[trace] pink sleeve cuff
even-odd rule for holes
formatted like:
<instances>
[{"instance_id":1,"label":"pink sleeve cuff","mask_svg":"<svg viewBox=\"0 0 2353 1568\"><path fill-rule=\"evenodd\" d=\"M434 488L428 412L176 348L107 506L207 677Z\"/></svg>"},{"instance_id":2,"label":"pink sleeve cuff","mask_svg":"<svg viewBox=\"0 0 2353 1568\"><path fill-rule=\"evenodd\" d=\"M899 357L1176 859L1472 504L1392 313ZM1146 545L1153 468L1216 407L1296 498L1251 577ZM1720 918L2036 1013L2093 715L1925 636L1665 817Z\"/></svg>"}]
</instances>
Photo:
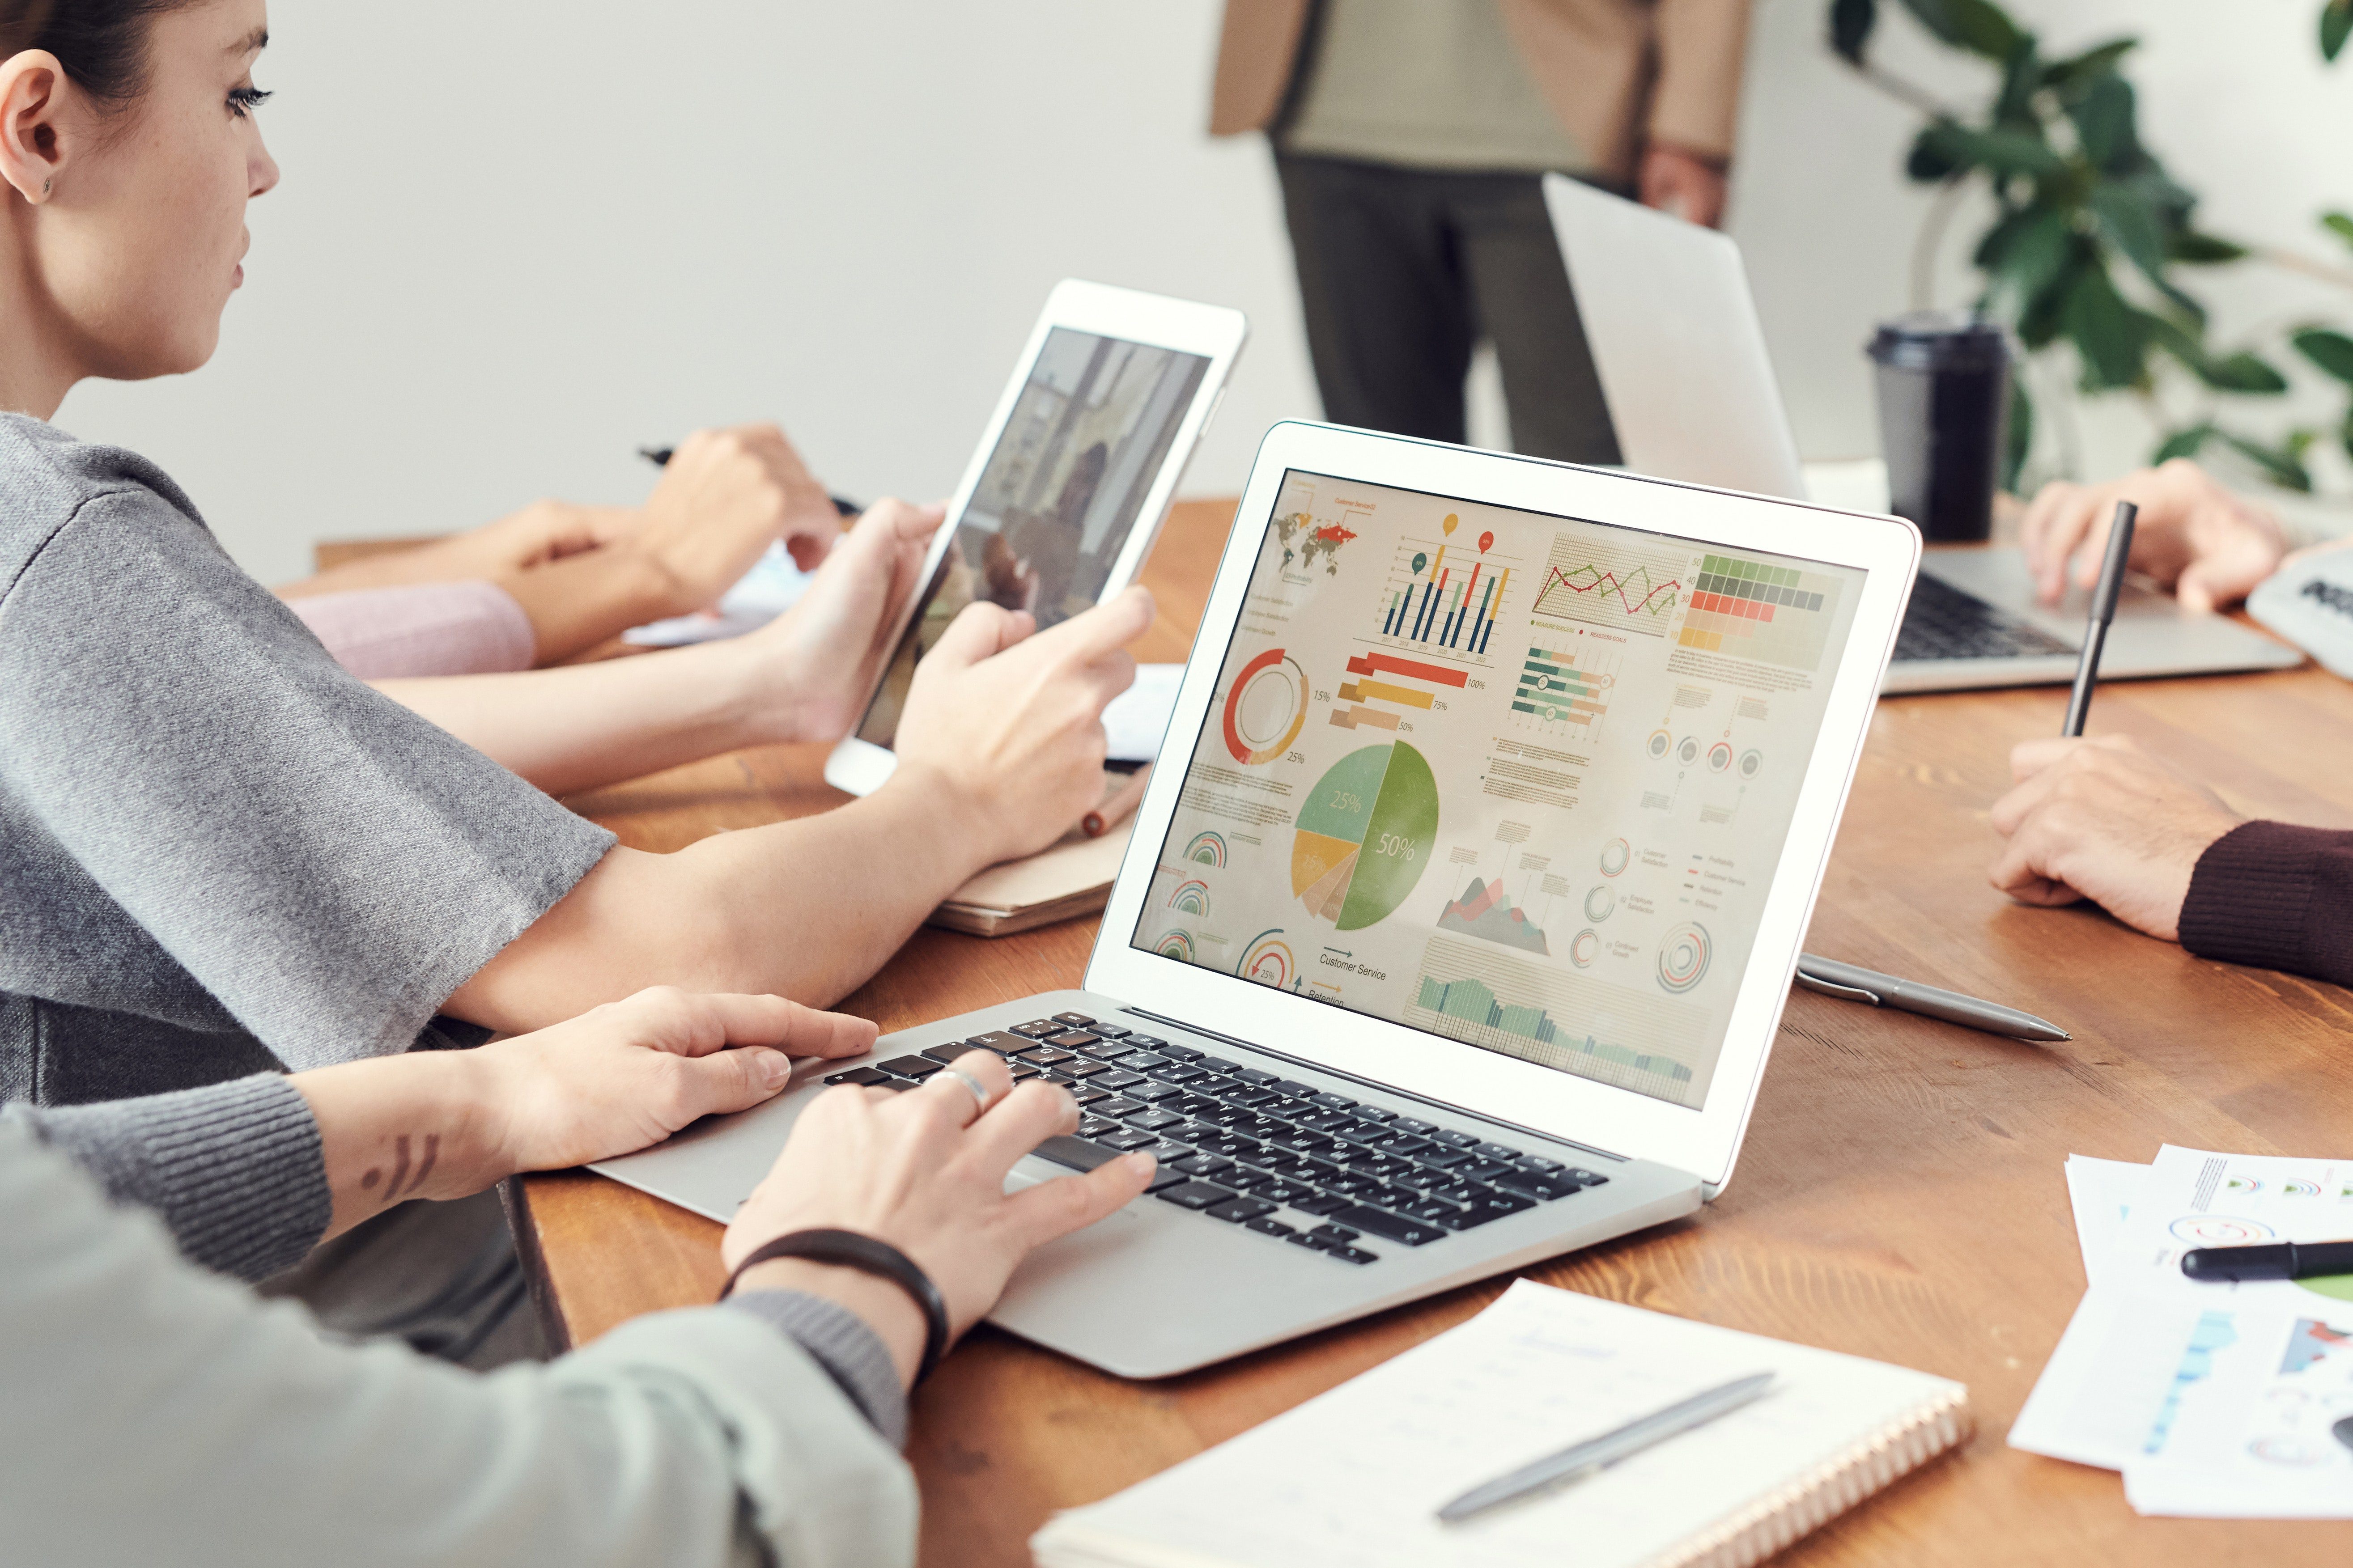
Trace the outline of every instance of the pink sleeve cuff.
<instances>
[{"instance_id":1,"label":"pink sleeve cuff","mask_svg":"<svg viewBox=\"0 0 2353 1568\"><path fill-rule=\"evenodd\" d=\"M533 666L536 646L532 626L521 605L503 589L487 581L475 580L345 592L295 598L290 605L341 665L356 677L371 679L525 670Z\"/></svg>"}]
</instances>

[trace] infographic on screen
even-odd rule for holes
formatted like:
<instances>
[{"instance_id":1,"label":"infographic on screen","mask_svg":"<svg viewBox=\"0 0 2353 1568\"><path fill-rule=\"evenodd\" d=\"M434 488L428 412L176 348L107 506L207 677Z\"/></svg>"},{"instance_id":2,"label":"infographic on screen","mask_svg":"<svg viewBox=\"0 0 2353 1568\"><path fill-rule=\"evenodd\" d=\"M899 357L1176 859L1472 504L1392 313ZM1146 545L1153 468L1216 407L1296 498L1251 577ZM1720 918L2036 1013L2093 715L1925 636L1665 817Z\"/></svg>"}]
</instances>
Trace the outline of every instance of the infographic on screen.
<instances>
[{"instance_id":1,"label":"infographic on screen","mask_svg":"<svg viewBox=\"0 0 2353 1568\"><path fill-rule=\"evenodd\" d=\"M1725 552L1664 535L1293 471L1280 492L1134 942L1137 948L1679 1105L1703 1107L1863 579L1862 571L1791 558Z\"/></svg>"}]
</instances>

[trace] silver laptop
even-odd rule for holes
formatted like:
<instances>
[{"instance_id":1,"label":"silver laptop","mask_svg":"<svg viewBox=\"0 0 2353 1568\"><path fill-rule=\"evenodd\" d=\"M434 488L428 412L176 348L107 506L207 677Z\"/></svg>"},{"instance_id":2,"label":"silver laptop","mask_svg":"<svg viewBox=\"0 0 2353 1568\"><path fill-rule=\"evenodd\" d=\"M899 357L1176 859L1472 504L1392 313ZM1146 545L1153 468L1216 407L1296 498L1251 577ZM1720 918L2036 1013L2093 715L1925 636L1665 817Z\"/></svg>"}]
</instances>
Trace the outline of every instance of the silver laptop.
<instances>
[{"instance_id":1,"label":"silver laptop","mask_svg":"<svg viewBox=\"0 0 2353 1568\"><path fill-rule=\"evenodd\" d=\"M1806 483L1736 245L1730 238L1555 174L1545 180L1546 195L1623 455L1630 470L1769 495L1804 498ZM2040 605L2021 551L1965 547L1927 552L1884 688L1904 692L2070 682L2074 674L2087 605L2081 590L2055 607ZM2102 677L2120 679L2290 668L2303 661L2299 652L2223 617L2184 611L2171 595L2128 585L2104 649Z\"/></svg>"},{"instance_id":2,"label":"silver laptop","mask_svg":"<svg viewBox=\"0 0 2353 1568\"><path fill-rule=\"evenodd\" d=\"M1018 1164L1013 1181L1034 1184L1140 1147L1159 1155L1157 1185L1103 1224L1044 1247L1019 1269L990 1321L1029 1340L1129 1377L1166 1376L1694 1212L1729 1181L1919 552L1909 523L1326 426L1280 424L1262 443L1176 699L1166 740L1080 987L991 1006L887 1037L865 1061L816 1065L780 1100L596 1169L712 1218L728 1219L771 1165L797 1114L828 1084L909 1088L974 1048L1071 1088L1086 1120Z\"/></svg>"}]
</instances>

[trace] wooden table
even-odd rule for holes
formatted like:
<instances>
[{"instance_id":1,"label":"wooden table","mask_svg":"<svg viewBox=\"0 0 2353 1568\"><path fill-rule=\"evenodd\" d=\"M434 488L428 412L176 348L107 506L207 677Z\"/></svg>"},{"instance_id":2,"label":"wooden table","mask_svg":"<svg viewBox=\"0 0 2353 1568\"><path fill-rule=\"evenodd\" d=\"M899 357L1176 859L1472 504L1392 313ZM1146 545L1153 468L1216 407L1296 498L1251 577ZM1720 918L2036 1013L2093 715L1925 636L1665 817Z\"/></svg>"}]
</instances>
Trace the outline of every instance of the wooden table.
<instances>
[{"instance_id":1,"label":"wooden table","mask_svg":"<svg viewBox=\"0 0 2353 1568\"><path fill-rule=\"evenodd\" d=\"M1974 1442L1792 1549L1788 1563L2312 1563L2353 1562L2353 1525L2139 1520L2115 1476L2010 1450L2002 1439L2084 1288L2061 1166L2069 1152L2146 1162L2164 1141L2236 1152L2341 1155L2353 1151L2353 996L2330 985L2205 963L2084 909L2046 912L2013 906L1984 880L1996 844L1987 809L2006 785L2009 746L2058 729L2064 690L1894 698L1882 702L1807 946L1853 962L2006 1001L2062 1023L2076 1038L2056 1048L2029 1046L1798 992L1791 999L1738 1168L1725 1194L1700 1215L1527 1272L1546 1282L1712 1322L1906 1364L1966 1382L1978 1418ZM910 1456L923 1485L924 1563L975 1568L1028 1563L1027 1538L1053 1510L1100 1499L1265 1419L1465 1319L1495 1297L1496 1280L1165 1384L1124 1383L983 1327L917 1396ZM2127 731L2210 779L2243 812L2353 826L2353 687L2309 670L2104 689L2094 730ZM551 1325L569 1343L586 1342L638 1313L710 1300L720 1281L715 1226L598 1177L574 1172L528 1179L518 1205ZM814 750L784 748L721 757L572 802L633 846L654 850L835 805ZM1089 919L994 942L927 929L845 1005L891 1029L1080 981L1096 923ZM1180 505L1146 574L1164 608L1139 657L1182 658L1201 607L1230 507Z\"/></svg>"}]
</instances>

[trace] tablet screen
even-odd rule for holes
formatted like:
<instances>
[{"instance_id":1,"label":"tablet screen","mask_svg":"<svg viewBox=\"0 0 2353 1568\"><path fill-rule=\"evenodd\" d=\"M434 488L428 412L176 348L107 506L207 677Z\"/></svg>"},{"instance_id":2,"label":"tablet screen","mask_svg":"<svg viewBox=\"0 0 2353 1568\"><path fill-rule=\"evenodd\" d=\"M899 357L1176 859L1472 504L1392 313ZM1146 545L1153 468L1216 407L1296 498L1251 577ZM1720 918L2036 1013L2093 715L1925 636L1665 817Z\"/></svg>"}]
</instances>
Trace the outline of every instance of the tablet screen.
<instances>
[{"instance_id":1,"label":"tablet screen","mask_svg":"<svg viewBox=\"0 0 2353 1568\"><path fill-rule=\"evenodd\" d=\"M1751 551L1736 554L1675 536L1292 471L1279 494L1132 942L1136 948L1695 1110L1704 1105L1867 574L1857 569Z\"/></svg>"},{"instance_id":2,"label":"tablet screen","mask_svg":"<svg viewBox=\"0 0 2353 1568\"><path fill-rule=\"evenodd\" d=\"M857 734L876 745L891 745L916 663L966 605L982 599L1033 614L1042 630L1096 604L1211 363L1210 358L1059 327L1049 331L933 579L928 583Z\"/></svg>"}]
</instances>

